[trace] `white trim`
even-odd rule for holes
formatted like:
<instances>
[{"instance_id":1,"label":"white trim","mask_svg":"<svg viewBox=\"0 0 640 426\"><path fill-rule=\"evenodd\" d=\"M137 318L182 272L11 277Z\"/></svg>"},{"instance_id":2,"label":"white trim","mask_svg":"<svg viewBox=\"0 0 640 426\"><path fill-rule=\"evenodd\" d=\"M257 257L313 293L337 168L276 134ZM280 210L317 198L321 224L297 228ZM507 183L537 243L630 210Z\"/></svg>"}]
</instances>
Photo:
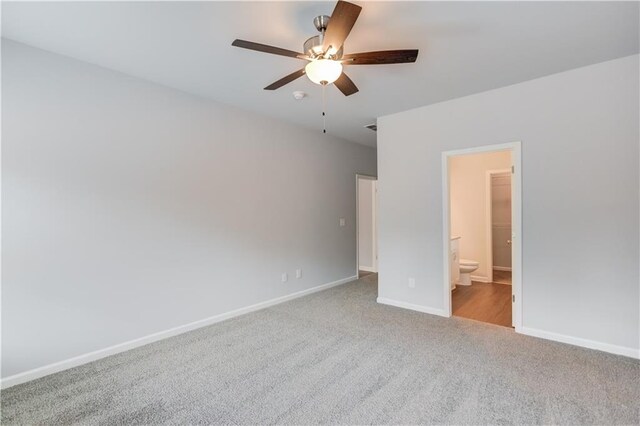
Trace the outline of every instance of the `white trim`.
<instances>
[{"instance_id":1,"label":"white trim","mask_svg":"<svg viewBox=\"0 0 640 426\"><path fill-rule=\"evenodd\" d=\"M374 268L374 272L378 272L378 236L377 221L378 199L378 181L377 179L372 182L372 257Z\"/></svg>"},{"instance_id":2,"label":"white trim","mask_svg":"<svg viewBox=\"0 0 640 426\"><path fill-rule=\"evenodd\" d=\"M381 297L377 297L377 303L411 310L429 314L446 317L450 317L445 310L413 304L409 303Z\"/></svg>"},{"instance_id":3,"label":"white trim","mask_svg":"<svg viewBox=\"0 0 640 426\"><path fill-rule=\"evenodd\" d=\"M637 349L609 344L581 338L564 335L527 327L521 327L519 331L522 334L530 336L554 341L582 347L590 349L598 350L618 355L626 356L631 358L640 359L640 349Z\"/></svg>"},{"instance_id":4,"label":"white trim","mask_svg":"<svg viewBox=\"0 0 640 426\"><path fill-rule=\"evenodd\" d=\"M500 271L506 271L511 272L513 268L509 267L493 266L493 270Z\"/></svg>"},{"instance_id":5,"label":"white trim","mask_svg":"<svg viewBox=\"0 0 640 426\"><path fill-rule=\"evenodd\" d=\"M377 272L376 268L372 267L363 266L359 266L359 270L362 271L369 272L373 272L373 273Z\"/></svg>"},{"instance_id":6,"label":"white trim","mask_svg":"<svg viewBox=\"0 0 640 426\"><path fill-rule=\"evenodd\" d=\"M231 311L162 331L102 349L51 364L7 377L0 380L0 388L4 389L81 365L132 349L216 323L252 312L267 308L285 302L317 292L350 282L358 278L355 275L342 279L283 296Z\"/></svg>"},{"instance_id":7,"label":"white trim","mask_svg":"<svg viewBox=\"0 0 640 426\"><path fill-rule=\"evenodd\" d=\"M522 327L523 317L522 301L524 295L523 291L522 272L522 237L523 233L522 224L522 179L521 142L515 142L511 152L513 172L512 177L512 260L512 294L515 299L513 321L516 332Z\"/></svg>"},{"instance_id":8,"label":"white trim","mask_svg":"<svg viewBox=\"0 0 640 426\"><path fill-rule=\"evenodd\" d=\"M471 275L471 280L474 281L485 283L491 283L492 281L491 279L485 276L479 276Z\"/></svg>"},{"instance_id":9,"label":"white trim","mask_svg":"<svg viewBox=\"0 0 640 426\"><path fill-rule=\"evenodd\" d=\"M452 317L451 274L451 242L449 202L450 189L448 173L449 165L449 157L444 151L442 154L442 163L441 167L442 173L442 193L443 215L443 273L445 285L443 307L447 317Z\"/></svg>"},{"instance_id":10,"label":"white trim","mask_svg":"<svg viewBox=\"0 0 640 426\"><path fill-rule=\"evenodd\" d=\"M522 282L522 243L521 239L522 231L522 206L521 141L478 147L442 152L442 175L443 241L443 260L444 294L443 300L444 311L451 317L451 303L449 254L450 250L450 221L449 178L448 174L449 168L449 157L463 155L501 151L511 151L512 163L514 170L512 177L512 294L516 297L513 306L513 325L518 333L522 325L522 299L523 295Z\"/></svg>"}]
</instances>

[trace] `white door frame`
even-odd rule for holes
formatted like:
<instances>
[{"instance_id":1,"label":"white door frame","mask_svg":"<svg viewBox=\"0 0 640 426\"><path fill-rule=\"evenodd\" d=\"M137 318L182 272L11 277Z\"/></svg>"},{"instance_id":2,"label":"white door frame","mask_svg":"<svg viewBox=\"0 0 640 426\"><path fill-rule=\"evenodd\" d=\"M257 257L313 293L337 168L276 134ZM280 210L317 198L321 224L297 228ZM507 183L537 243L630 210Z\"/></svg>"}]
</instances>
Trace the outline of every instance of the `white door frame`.
<instances>
[{"instance_id":1,"label":"white door frame","mask_svg":"<svg viewBox=\"0 0 640 426\"><path fill-rule=\"evenodd\" d=\"M491 179L493 175L504 174L510 173L511 169L495 169L495 170L486 170L486 201L485 199L486 207L486 238L487 244L486 248L487 258L488 272L487 274L489 282L493 282L493 248L492 244L493 240L492 223L492 217L493 213L492 208L492 184Z\"/></svg>"},{"instance_id":2,"label":"white door frame","mask_svg":"<svg viewBox=\"0 0 640 426\"><path fill-rule=\"evenodd\" d=\"M483 146L458 150L442 152L443 236L443 271L444 309L446 316L451 317L452 313L452 301L450 283L450 205L449 161L450 157L465 155L503 151L511 151L513 171L512 178L512 286L512 320L516 332L521 332L522 324L522 300L523 296L522 275L522 192L521 157L521 141L508 143Z\"/></svg>"},{"instance_id":3,"label":"white door frame","mask_svg":"<svg viewBox=\"0 0 640 426\"><path fill-rule=\"evenodd\" d=\"M358 185L360 179L365 180L370 180L374 182L372 186L372 210L373 208L372 217L372 256L374 268L373 272L377 272L378 268L377 241L377 176L360 174L356 174L356 274L358 278L360 269L359 258L359 183Z\"/></svg>"}]
</instances>

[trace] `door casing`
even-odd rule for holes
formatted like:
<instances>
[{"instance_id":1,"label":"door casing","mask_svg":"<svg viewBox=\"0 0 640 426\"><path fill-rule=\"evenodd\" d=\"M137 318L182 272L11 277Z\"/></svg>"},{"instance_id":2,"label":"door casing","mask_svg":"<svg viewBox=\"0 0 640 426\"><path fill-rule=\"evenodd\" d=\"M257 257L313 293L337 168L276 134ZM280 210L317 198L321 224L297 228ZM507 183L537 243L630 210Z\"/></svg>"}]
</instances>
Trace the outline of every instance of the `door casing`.
<instances>
[{"instance_id":1,"label":"door casing","mask_svg":"<svg viewBox=\"0 0 640 426\"><path fill-rule=\"evenodd\" d=\"M511 151L512 167L512 183L511 187L512 203L512 322L516 332L521 332L522 326L522 306L523 294L522 271L522 186L521 155L521 141L517 141L508 143L482 146L458 150L446 151L442 153L442 185L443 207L443 293L444 310L447 317L452 317L452 300L450 286L450 220L450 193L449 170L449 159L456 156L505 151Z\"/></svg>"}]
</instances>

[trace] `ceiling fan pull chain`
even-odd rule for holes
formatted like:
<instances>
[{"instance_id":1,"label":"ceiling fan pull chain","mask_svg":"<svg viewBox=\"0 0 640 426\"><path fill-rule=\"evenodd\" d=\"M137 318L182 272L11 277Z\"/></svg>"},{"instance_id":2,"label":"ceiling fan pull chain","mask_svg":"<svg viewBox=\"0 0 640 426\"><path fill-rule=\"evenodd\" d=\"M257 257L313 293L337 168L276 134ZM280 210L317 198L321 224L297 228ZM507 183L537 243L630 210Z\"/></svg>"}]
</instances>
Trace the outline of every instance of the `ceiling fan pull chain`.
<instances>
[{"instance_id":1,"label":"ceiling fan pull chain","mask_svg":"<svg viewBox=\"0 0 640 426\"><path fill-rule=\"evenodd\" d=\"M325 114L326 108L326 97L325 92L326 84L322 84L322 107L323 127L323 134L326 134L326 112Z\"/></svg>"}]
</instances>

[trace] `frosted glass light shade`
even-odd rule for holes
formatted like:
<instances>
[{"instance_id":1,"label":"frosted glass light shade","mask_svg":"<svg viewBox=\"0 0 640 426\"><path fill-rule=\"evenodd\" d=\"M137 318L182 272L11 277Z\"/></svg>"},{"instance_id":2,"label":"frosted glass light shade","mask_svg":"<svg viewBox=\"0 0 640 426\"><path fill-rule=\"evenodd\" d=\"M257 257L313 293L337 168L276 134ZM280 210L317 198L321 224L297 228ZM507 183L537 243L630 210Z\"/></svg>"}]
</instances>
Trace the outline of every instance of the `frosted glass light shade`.
<instances>
[{"instance_id":1,"label":"frosted glass light shade","mask_svg":"<svg viewBox=\"0 0 640 426\"><path fill-rule=\"evenodd\" d=\"M342 64L336 61L325 59L317 59L308 63L305 68L305 72L311 81L317 84L330 84L336 81L342 73Z\"/></svg>"}]
</instances>

